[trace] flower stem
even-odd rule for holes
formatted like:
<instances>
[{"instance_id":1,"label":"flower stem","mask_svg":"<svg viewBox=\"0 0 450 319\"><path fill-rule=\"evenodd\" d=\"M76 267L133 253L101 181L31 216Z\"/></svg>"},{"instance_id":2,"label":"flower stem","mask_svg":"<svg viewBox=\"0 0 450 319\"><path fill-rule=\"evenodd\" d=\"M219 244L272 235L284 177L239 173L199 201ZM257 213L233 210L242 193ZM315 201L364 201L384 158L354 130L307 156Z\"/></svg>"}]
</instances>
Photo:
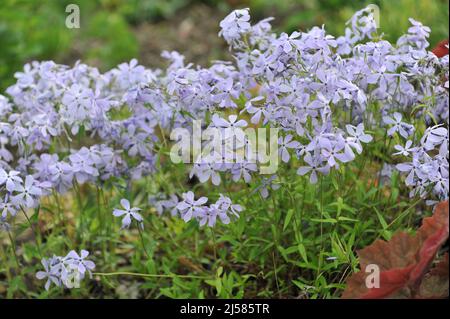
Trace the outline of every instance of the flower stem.
<instances>
[{"instance_id":1,"label":"flower stem","mask_svg":"<svg viewBox=\"0 0 450 319\"><path fill-rule=\"evenodd\" d=\"M42 259L43 257L40 245L40 242L38 238L39 234L39 233L34 226L31 221L23 207L21 206L20 208L24 215L34 234L34 238L37 248L40 258Z\"/></svg>"},{"instance_id":2,"label":"flower stem","mask_svg":"<svg viewBox=\"0 0 450 319\"><path fill-rule=\"evenodd\" d=\"M199 279L213 279L213 277L206 276L188 275L166 274L168 275L148 274L139 273L125 272L112 272L110 273L93 273L93 275L102 276L132 276L148 278L178 278Z\"/></svg>"},{"instance_id":3,"label":"flower stem","mask_svg":"<svg viewBox=\"0 0 450 319\"><path fill-rule=\"evenodd\" d=\"M151 259L149 254L148 253L146 248L145 243L140 225L137 226L141 242L143 249L144 252L148 260L150 260Z\"/></svg>"}]
</instances>

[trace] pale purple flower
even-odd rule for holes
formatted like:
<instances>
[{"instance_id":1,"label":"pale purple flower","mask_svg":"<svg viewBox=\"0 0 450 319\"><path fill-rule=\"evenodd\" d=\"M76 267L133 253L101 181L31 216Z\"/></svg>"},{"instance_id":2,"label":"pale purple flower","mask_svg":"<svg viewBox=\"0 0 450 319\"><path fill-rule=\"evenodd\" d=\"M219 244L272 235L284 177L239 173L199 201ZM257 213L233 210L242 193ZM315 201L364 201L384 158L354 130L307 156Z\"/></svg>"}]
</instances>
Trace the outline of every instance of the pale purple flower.
<instances>
[{"instance_id":1,"label":"pale purple flower","mask_svg":"<svg viewBox=\"0 0 450 319\"><path fill-rule=\"evenodd\" d=\"M8 232L10 230L10 226L8 222L6 221L6 217L2 216L0 216L0 231Z\"/></svg>"},{"instance_id":2,"label":"pale purple flower","mask_svg":"<svg viewBox=\"0 0 450 319\"><path fill-rule=\"evenodd\" d=\"M50 287L51 283L53 283L60 288L61 284L61 280L59 272L52 268L52 259L48 259L42 258L41 262L44 268L44 271L38 271L36 274L36 278L40 280L47 279L45 286L45 289L48 291Z\"/></svg>"},{"instance_id":3,"label":"pale purple flower","mask_svg":"<svg viewBox=\"0 0 450 319\"><path fill-rule=\"evenodd\" d=\"M420 175L421 165L417 158L413 158L412 162L406 163L401 163L396 165L397 170L401 172L409 173L408 174L406 178L406 185L411 186L409 185L414 185L414 183L415 177Z\"/></svg>"},{"instance_id":4,"label":"pale purple flower","mask_svg":"<svg viewBox=\"0 0 450 319\"><path fill-rule=\"evenodd\" d=\"M279 153L281 156L282 161L286 163L289 162L290 156L288 149L294 149L294 150L300 147L300 143L292 140L292 135L288 134L285 138L281 137L278 140L279 149Z\"/></svg>"},{"instance_id":5,"label":"pale purple flower","mask_svg":"<svg viewBox=\"0 0 450 319\"><path fill-rule=\"evenodd\" d=\"M90 150L85 147L84 146L81 150L69 156L70 163L71 165L71 169L79 183L84 183L91 178L99 176L99 172L95 166L96 162L100 162L100 158L91 153Z\"/></svg>"},{"instance_id":6,"label":"pale purple flower","mask_svg":"<svg viewBox=\"0 0 450 319\"><path fill-rule=\"evenodd\" d=\"M199 209L196 214L196 217L199 222L200 226L204 226L206 224L210 227L214 227L218 217L223 224L229 224L231 220L229 216L230 214L237 218L239 217L239 213L244 209L239 205L233 204L230 198L220 194L220 197L217 202L208 207L204 206Z\"/></svg>"},{"instance_id":7,"label":"pale purple flower","mask_svg":"<svg viewBox=\"0 0 450 319\"><path fill-rule=\"evenodd\" d=\"M240 212L243 210L242 206L238 204L233 204L230 198L220 194L220 197L215 204L222 210L228 213L229 212L236 217L239 217Z\"/></svg>"},{"instance_id":8,"label":"pale purple flower","mask_svg":"<svg viewBox=\"0 0 450 319\"><path fill-rule=\"evenodd\" d=\"M15 192L16 194L12 197L12 201L15 205L19 206L23 206L28 208L32 208L36 206L39 197L43 195L42 188L38 186L38 182L30 175L27 175L24 184L17 184L15 188Z\"/></svg>"},{"instance_id":9,"label":"pale purple flower","mask_svg":"<svg viewBox=\"0 0 450 319\"><path fill-rule=\"evenodd\" d=\"M343 152L344 150L345 144L338 141L333 141L325 138L320 140L320 145L322 150L321 154L326 161L330 167L338 166L337 160L338 160L344 163L352 160L353 158L350 154Z\"/></svg>"},{"instance_id":10,"label":"pale purple flower","mask_svg":"<svg viewBox=\"0 0 450 319\"><path fill-rule=\"evenodd\" d=\"M92 270L94 270L95 266L94 262L91 261L86 259L89 255L89 252L85 250L81 250L80 255L79 255L73 250L68 253L69 254L65 257L64 261L70 270L71 269L77 271L80 276L80 280L84 278L86 271L92 278Z\"/></svg>"},{"instance_id":11,"label":"pale purple flower","mask_svg":"<svg viewBox=\"0 0 450 319\"><path fill-rule=\"evenodd\" d=\"M0 208L1 216L5 218L9 215L8 214L11 216L15 216L17 213L19 209L10 199L11 199L11 196L6 196L3 202L0 203Z\"/></svg>"},{"instance_id":12,"label":"pale purple flower","mask_svg":"<svg viewBox=\"0 0 450 319\"><path fill-rule=\"evenodd\" d=\"M209 200L205 197L201 197L197 200L195 200L193 191L186 192L188 193L183 193L182 198L183 196L183 201L179 202L176 207L180 212L181 216L185 222L187 222L194 218L201 213L204 208L204 204Z\"/></svg>"},{"instance_id":13,"label":"pale purple flower","mask_svg":"<svg viewBox=\"0 0 450 319\"><path fill-rule=\"evenodd\" d=\"M143 218L139 212L142 209L135 207L131 207L130 202L126 199L121 199L120 203L121 205L124 209L115 209L113 210L113 214L115 217L119 217L123 216L121 229L129 228L130 225L133 219L138 222L139 226L139 227L143 228Z\"/></svg>"},{"instance_id":14,"label":"pale purple flower","mask_svg":"<svg viewBox=\"0 0 450 319\"><path fill-rule=\"evenodd\" d=\"M221 32L220 30L219 35L223 37L227 42L230 42L239 39L242 33L250 31L251 26L249 22L250 19L249 10L247 7L246 9L242 9L233 11L220 22Z\"/></svg>"},{"instance_id":15,"label":"pale purple flower","mask_svg":"<svg viewBox=\"0 0 450 319\"><path fill-rule=\"evenodd\" d=\"M310 181L312 184L316 184L318 180L317 173L318 172L319 172L323 174L328 174L329 172L330 167L328 165L322 166L321 165L321 161L319 161L317 157L312 157L310 153L307 153L304 157L304 161L308 164L310 165L306 166L302 166L298 168L297 173L297 174L302 176L308 173L312 173L310 175Z\"/></svg>"},{"instance_id":16,"label":"pale purple flower","mask_svg":"<svg viewBox=\"0 0 450 319\"><path fill-rule=\"evenodd\" d=\"M36 276L39 280L46 279L45 289L48 291L52 282L59 287L63 286L69 289L77 287L78 281L84 279L86 272L92 277L92 270L95 269L95 263L86 259L90 253L86 250L82 250L79 256L75 251L71 250L65 257L55 256L48 258L43 258L41 261L45 271L37 271Z\"/></svg>"},{"instance_id":17,"label":"pale purple flower","mask_svg":"<svg viewBox=\"0 0 450 319\"><path fill-rule=\"evenodd\" d=\"M250 120L250 122L254 124L258 124L264 111L264 108L260 107L256 107L252 104L255 102L259 102L265 98L263 96L259 96L254 98L253 98L246 102L245 107L245 108L241 113L245 111L250 114L252 114L252 116Z\"/></svg>"},{"instance_id":18,"label":"pale purple flower","mask_svg":"<svg viewBox=\"0 0 450 319\"><path fill-rule=\"evenodd\" d=\"M221 219L224 224L228 224L229 223L229 219L226 213L222 211L214 205L211 205L211 207L205 207L197 211L197 217L200 226L204 226L206 224L210 227L214 227L216 223L218 215Z\"/></svg>"},{"instance_id":19,"label":"pale purple flower","mask_svg":"<svg viewBox=\"0 0 450 319\"><path fill-rule=\"evenodd\" d=\"M212 184L218 186L221 182L221 178L219 172L217 163L218 159L208 158L210 159L204 159L199 163L196 164L192 170L190 175L191 177L195 174L198 178L201 183L204 183L210 179L211 179Z\"/></svg>"},{"instance_id":20,"label":"pale purple flower","mask_svg":"<svg viewBox=\"0 0 450 319\"><path fill-rule=\"evenodd\" d=\"M418 148L414 147L410 147L412 146L412 142L411 140L407 140L405 145L404 147L400 145L395 145L394 147L398 152L393 153L393 155L397 155L410 156L410 153L416 152Z\"/></svg>"},{"instance_id":21,"label":"pale purple flower","mask_svg":"<svg viewBox=\"0 0 450 319\"><path fill-rule=\"evenodd\" d=\"M232 172L231 170L232 175L232 179L236 182L242 178L243 178L246 183L250 183L251 179L251 175L252 173L257 171L257 166L255 163L247 162L241 162L233 165Z\"/></svg>"},{"instance_id":22,"label":"pale purple flower","mask_svg":"<svg viewBox=\"0 0 450 319\"><path fill-rule=\"evenodd\" d=\"M63 162L58 162L53 164L48 167L50 181L52 182L57 191L61 193L65 193L69 189L70 189L73 184L73 180L74 174L72 166L67 163Z\"/></svg>"},{"instance_id":23,"label":"pale purple flower","mask_svg":"<svg viewBox=\"0 0 450 319\"><path fill-rule=\"evenodd\" d=\"M264 198L267 198L269 195L269 189L276 190L278 190L281 186L280 184L276 182L277 176L273 174L270 178L263 177L261 185L256 188L253 192L259 191L260 195Z\"/></svg>"},{"instance_id":24,"label":"pale purple flower","mask_svg":"<svg viewBox=\"0 0 450 319\"><path fill-rule=\"evenodd\" d=\"M373 140L372 136L364 132L364 125L365 124L361 123L357 126L350 125L346 125L346 129L349 135L354 138L356 142L361 143L359 142L365 143L369 143Z\"/></svg>"},{"instance_id":25,"label":"pale purple flower","mask_svg":"<svg viewBox=\"0 0 450 319\"><path fill-rule=\"evenodd\" d=\"M165 200L151 200L151 203L156 206L154 207L156 208L159 215L160 215L165 211L166 211L170 212L171 216L176 216L178 213L178 209L175 207L178 205L179 201L178 197L174 194L172 194L169 199Z\"/></svg>"},{"instance_id":26,"label":"pale purple flower","mask_svg":"<svg viewBox=\"0 0 450 319\"><path fill-rule=\"evenodd\" d=\"M421 139L421 143L427 151L434 149L436 146L440 146L440 153L444 154L448 154L448 146L449 142L448 131L445 127L439 125L427 128L422 138Z\"/></svg>"},{"instance_id":27,"label":"pale purple flower","mask_svg":"<svg viewBox=\"0 0 450 319\"><path fill-rule=\"evenodd\" d=\"M402 122L402 116L399 112L395 112L392 117L386 116L383 117L383 122L389 125L394 125L390 128L389 128L387 132L388 136L392 136L395 132L399 132L399 133L402 137L407 138L411 135L414 130L414 128L412 125Z\"/></svg>"},{"instance_id":28,"label":"pale purple flower","mask_svg":"<svg viewBox=\"0 0 450 319\"><path fill-rule=\"evenodd\" d=\"M16 171L11 171L7 172L1 168L0 169L0 186L4 185L5 184L6 185L6 189L11 193L22 183L22 178L18 175L20 175L20 173Z\"/></svg>"},{"instance_id":29,"label":"pale purple flower","mask_svg":"<svg viewBox=\"0 0 450 319\"><path fill-rule=\"evenodd\" d=\"M221 128L238 129L243 128L247 126L247 122L244 120L238 120L238 119L237 115L231 115L228 117L228 121L222 118L221 118L216 114L214 114L212 118L212 122L217 128Z\"/></svg>"}]
</instances>

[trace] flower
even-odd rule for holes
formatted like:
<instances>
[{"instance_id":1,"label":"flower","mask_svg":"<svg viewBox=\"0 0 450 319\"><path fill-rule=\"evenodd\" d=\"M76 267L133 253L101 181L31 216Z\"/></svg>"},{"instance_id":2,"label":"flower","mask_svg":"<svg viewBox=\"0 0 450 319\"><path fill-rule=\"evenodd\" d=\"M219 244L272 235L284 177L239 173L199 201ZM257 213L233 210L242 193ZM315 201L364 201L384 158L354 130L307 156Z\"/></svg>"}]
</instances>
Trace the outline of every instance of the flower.
<instances>
[{"instance_id":1,"label":"flower","mask_svg":"<svg viewBox=\"0 0 450 319\"><path fill-rule=\"evenodd\" d=\"M399 112L395 112L392 117L384 116L383 119L384 123L385 123L389 125L393 125L387 132L388 135L391 136L396 132L400 132L399 133L402 137L407 138L411 135L414 130L414 128L412 125L402 122L402 116Z\"/></svg>"},{"instance_id":2,"label":"flower","mask_svg":"<svg viewBox=\"0 0 450 319\"><path fill-rule=\"evenodd\" d=\"M289 161L290 157L288 150L288 148L296 149L300 147L300 143L296 141L292 141L292 135L288 134L285 138L281 137L278 140L279 149L279 153L281 156L282 161L286 163Z\"/></svg>"},{"instance_id":3,"label":"flower","mask_svg":"<svg viewBox=\"0 0 450 319\"><path fill-rule=\"evenodd\" d=\"M259 191L259 192L262 197L263 198L267 198L269 195L269 189L276 190L278 190L281 186L280 184L275 182L275 181L277 178L277 176L276 175L272 175L272 176L268 178L264 177L260 186L259 186L253 191Z\"/></svg>"},{"instance_id":4,"label":"flower","mask_svg":"<svg viewBox=\"0 0 450 319\"><path fill-rule=\"evenodd\" d=\"M142 216L138 213L142 209L135 207L131 207L130 202L126 199L121 199L120 203L124 210L120 209L114 209L113 214L115 217L119 217L124 216L122 220L122 225L121 229L128 228L129 228L130 225L133 219L137 221L140 227L143 228L143 220Z\"/></svg>"},{"instance_id":5,"label":"flower","mask_svg":"<svg viewBox=\"0 0 450 319\"><path fill-rule=\"evenodd\" d=\"M206 223L209 227L214 227L216 223L218 215L219 217L220 215L223 222L223 220L227 221L227 215L219 209L213 205L210 207L205 207L201 209L197 212L197 220L199 221L199 225L203 227ZM228 222L224 222L226 223L230 222L228 218Z\"/></svg>"},{"instance_id":6,"label":"flower","mask_svg":"<svg viewBox=\"0 0 450 319\"><path fill-rule=\"evenodd\" d=\"M200 226L208 225L210 227L215 227L218 217L223 224L229 224L231 220L229 216L230 214L238 218L240 212L244 209L239 205L233 204L230 198L220 194L220 198L213 204L208 207L204 206L197 209L195 218L199 221Z\"/></svg>"},{"instance_id":7,"label":"flower","mask_svg":"<svg viewBox=\"0 0 450 319\"><path fill-rule=\"evenodd\" d=\"M338 160L344 163L349 161L353 159L353 155L340 151L343 151L345 147L344 143L342 143L338 140L335 141L325 138L320 140L321 154L325 160L326 160L330 168L334 166L338 167L338 164L336 160Z\"/></svg>"},{"instance_id":8,"label":"flower","mask_svg":"<svg viewBox=\"0 0 450 319\"><path fill-rule=\"evenodd\" d=\"M48 258L43 258L41 261L44 271L38 271L36 274L36 278L40 280L47 279L45 286L45 290L49 290L51 284L53 283L59 287L63 286L69 289L78 287L79 281L85 278L86 271L92 279L92 271L95 267L95 263L86 259L90 253L85 250L81 250L80 256L72 249L65 257L55 256Z\"/></svg>"},{"instance_id":9,"label":"flower","mask_svg":"<svg viewBox=\"0 0 450 319\"><path fill-rule=\"evenodd\" d=\"M365 133L364 130L364 125L365 124L361 123L359 125L355 127L355 126L347 124L346 129L349 135L354 138L354 141L359 144L362 142L365 143L370 143L373 139L374 138L370 135Z\"/></svg>"},{"instance_id":10,"label":"flower","mask_svg":"<svg viewBox=\"0 0 450 319\"><path fill-rule=\"evenodd\" d=\"M100 162L100 158L92 153L90 150L84 147L77 152L69 156L71 166L71 170L74 174L76 178L79 183L84 183L91 178L99 176L99 173L96 167L95 168L96 163Z\"/></svg>"},{"instance_id":11,"label":"flower","mask_svg":"<svg viewBox=\"0 0 450 319\"><path fill-rule=\"evenodd\" d=\"M242 206L237 204L233 204L230 198L220 194L220 197L215 204L218 207L223 211L227 213L230 213L236 217L239 217L239 213L243 210Z\"/></svg>"},{"instance_id":12,"label":"flower","mask_svg":"<svg viewBox=\"0 0 450 319\"><path fill-rule=\"evenodd\" d=\"M8 214L12 216L14 216L16 215L19 208L11 201L11 196L6 196L4 199L4 201L0 203L0 207L1 215L2 217L6 218Z\"/></svg>"},{"instance_id":13,"label":"flower","mask_svg":"<svg viewBox=\"0 0 450 319\"><path fill-rule=\"evenodd\" d=\"M19 206L23 206L29 208L34 208L37 203L38 199L43 193L42 188L38 186L38 182L30 175L27 175L24 184L17 184L15 188L16 195L12 197L12 201L15 205Z\"/></svg>"},{"instance_id":14,"label":"flower","mask_svg":"<svg viewBox=\"0 0 450 319\"><path fill-rule=\"evenodd\" d=\"M234 164L231 172L232 174L232 180L236 182L243 177L243 178L246 183L250 183L251 179L251 173L257 171L257 164L244 161L239 163Z\"/></svg>"},{"instance_id":15,"label":"flower","mask_svg":"<svg viewBox=\"0 0 450 319\"><path fill-rule=\"evenodd\" d=\"M404 147L400 145L395 145L394 147L398 152L393 153L393 155L397 155L410 156L410 153L418 151L416 147L411 147L412 143L412 141L411 140L407 140L405 145Z\"/></svg>"},{"instance_id":16,"label":"flower","mask_svg":"<svg viewBox=\"0 0 450 319\"><path fill-rule=\"evenodd\" d=\"M48 291L52 282L53 283L57 286L61 286L61 280L59 272L53 267L52 266L52 259L48 259L42 258L41 262L44 268L44 271L38 271L36 274L36 278L40 280L47 279L45 286L45 289Z\"/></svg>"},{"instance_id":17,"label":"flower","mask_svg":"<svg viewBox=\"0 0 450 319\"><path fill-rule=\"evenodd\" d=\"M197 200L194 199L194 192L190 191L186 193L183 193L182 198L183 196L183 201L179 202L176 207L180 212L182 219L186 222L190 221L194 217L201 213L204 208L204 204L209 200L205 197L201 197Z\"/></svg>"},{"instance_id":18,"label":"flower","mask_svg":"<svg viewBox=\"0 0 450 319\"><path fill-rule=\"evenodd\" d=\"M10 230L10 226L8 222L7 224L6 217L2 216L0 216L0 230L3 231L8 232Z\"/></svg>"},{"instance_id":19,"label":"flower","mask_svg":"<svg viewBox=\"0 0 450 319\"><path fill-rule=\"evenodd\" d=\"M96 187L123 187L115 181L125 181L128 189L133 180L155 173L164 162L163 139L170 130L181 128L194 131L191 120L203 120L206 128L218 128L226 141L238 136L237 144L196 160L189 177L197 176L201 184L210 182L217 186L224 180L243 183L255 182L259 164L239 158L237 162L228 160L239 150L249 151L260 146L239 138L250 121L254 126L278 129L281 134L278 140L281 162L288 163L293 153L300 164L297 168L297 175L308 176L310 183L318 183L318 174L341 173L340 167L356 159L374 138L367 132L377 132L379 126L386 126L386 134L396 141L394 154L409 157L400 164L396 159L383 158L382 177L390 176L394 167L403 176L412 196L420 196L428 201L448 198L449 167L448 162L448 57L437 58L427 51L430 29L411 18L409 30L394 43L389 43L378 33L375 19L369 7L357 12L348 22L343 36L335 38L322 27L314 27L307 31L276 34L272 29L269 18L252 25L249 9L234 10L221 21L219 34L229 45L233 59L229 61L214 61L207 68L189 63L178 52L162 52L169 65L165 69L151 70L141 65L134 59L105 72L79 62L72 66L60 65L52 61L34 62L25 65L23 71L16 74L16 82L0 98L0 228L8 231L10 218L20 209L33 207L53 191L64 193L79 183L94 183ZM193 191L185 192L181 201L176 195L162 195L149 201L161 215L165 210L189 223L193 218L202 226L214 227L219 221L226 225L242 214L243 208L224 195L211 205L206 197L196 199ZM90 273L95 265L87 259L89 253L83 249L79 254L73 250L65 257L55 256L42 260L44 270L36 275L47 281L45 285L69 286L68 278L75 273ZM129 200L121 199L122 208L113 210L113 215L122 218L122 229L129 228L134 219L141 228L144 223L139 208L131 207ZM262 198L283 186L275 176L263 177L252 193L259 192ZM248 120L234 114L243 106ZM423 125L429 126L422 137L417 136ZM99 143L83 147L80 142ZM379 152L389 146L371 148ZM405 117L413 124L404 122Z\"/></svg>"},{"instance_id":20,"label":"flower","mask_svg":"<svg viewBox=\"0 0 450 319\"><path fill-rule=\"evenodd\" d=\"M176 207L179 202L178 198L175 194L171 194L169 199L163 200L157 200L157 198L153 197L153 196L149 198L149 202L153 205L154 205L159 215L160 215L165 211L169 211L172 216L176 216L178 213L178 211Z\"/></svg>"},{"instance_id":21,"label":"flower","mask_svg":"<svg viewBox=\"0 0 450 319\"><path fill-rule=\"evenodd\" d=\"M20 173L16 171L11 171L7 172L1 168L0 169L0 186L5 184L6 185L6 189L11 193L15 190L16 190L17 186L21 185L22 181L21 177L19 175Z\"/></svg>"},{"instance_id":22,"label":"flower","mask_svg":"<svg viewBox=\"0 0 450 319\"><path fill-rule=\"evenodd\" d=\"M245 7L245 9L236 10L232 12L227 16L220 22L221 32L220 30L219 35L223 37L229 43L235 40L239 39L241 34L250 31L251 24L248 21L250 20L249 9Z\"/></svg>"},{"instance_id":23,"label":"flower","mask_svg":"<svg viewBox=\"0 0 450 319\"><path fill-rule=\"evenodd\" d=\"M198 177L199 181L203 183L210 179L214 186L220 185L221 182L221 178L219 173L219 169L220 165L216 163L220 160L216 157L212 156L213 157L207 157L201 160L201 162L197 163L193 168L190 175L191 179L194 174Z\"/></svg>"},{"instance_id":24,"label":"flower","mask_svg":"<svg viewBox=\"0 0 450 319\"><path fill-rule=\"evenodd\" d=\"M237 115L231 115L228 117L228 121L220 117L215 113L212 118L212 122L216 128L219 128L223 130L222 139L236 138L238 141L242 141L244 137L244 133L242 129L247 126L247 122L244 120L237 120Z\"/></svg>"},{"instance_id":25,"label":"flower","mask_svg":"<svg viewBox=\"0 0 450 319\"><path fill-rule=\"evenodd\" d=\"M310 178L310 182L315 185L318 181L317 172L319 172L323 174L328 174L330 167L329 165L321 166L321 161L316 156L314 157L309 153L307 153L304 158L304 161L308 164L310 165L306 166L302 166L298 168L297 173L298 175L302 175L302 176L310 172L311 172Z\"/></svg>"},{"instance_id":26,"label":"flower","mask_svg":"<svg viewBox=\"0 0 450 319\"><path fill-rule=\"evenodd\" d=\"M94 262L85 259L89 256L89 252L85 250L81 250L80 255L79 255L73 250L67 254L67 255L64 260L70 269L72 269L77 270L80 275L80 279L84 278L85 273L88 272L91 277L92 277L91 271L95 268Z\"/></svg>"}]
</instances>

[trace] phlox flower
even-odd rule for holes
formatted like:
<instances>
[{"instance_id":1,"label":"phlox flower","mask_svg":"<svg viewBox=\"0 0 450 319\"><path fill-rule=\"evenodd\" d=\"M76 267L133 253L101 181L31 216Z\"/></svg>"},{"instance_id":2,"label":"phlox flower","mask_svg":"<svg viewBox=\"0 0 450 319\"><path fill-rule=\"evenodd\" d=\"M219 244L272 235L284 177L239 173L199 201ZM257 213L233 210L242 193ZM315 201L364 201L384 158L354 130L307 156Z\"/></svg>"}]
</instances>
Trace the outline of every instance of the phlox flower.
<instances>
[{"instance_id":1,"label":"phlox flower","mask_svg":"<svg viewBox=\"0 0 450 319\"><path fill-rule=\"evenodd\" d=\"M410 147L412 146L412 142L411 140L407 140L405 145L404 147L400 145L395 145L394 147L398 152L393 153L393 155L397 155L410 156L410 153L416 152L418 148L414 147Z\"/></svg>"},{"instance_id":2,"label":"phlox flower","mask_svg":"<svg viewBox=\"0 0 450 319\"><path fill-rule=\"evenodd\" d=\"M304 161L309 165L307 166L302 166L298 168L297 173L297 174L302 176L308 173L312 173L310 175L310 181L312 184L316 184L318 180L317 173L318 172L325 174L325 175L329 173L330 167L329 165L321 166L322 164L318 157L316 156L312 157L310 153L307 153L304 157Z\"/></svg>"},{"instance_id":3,"label":"phlox flower","mask_svg":"<svg viewBox=\"0 0 450 319\"><path fill-rule=\"evenodd\" d=\"M40 196L44 195L43 194L42 188L38 186L38 183L31 175L27 175L24 184L17 184L15 188L15 192L16 194L12 197L12 201L15 205L19 206L23 206L29 208L35 207Z\"/></svg>"},{"instance_id":4,"label":"phlox flower","mask_svg":"<svg viewBox=\"0 0 450 319\"><path fill-rule=\"evenodd\" d=\"M130 202L126 199L121 199L120 203L121 205L124 209L115 209L113 210L113 214L115 217L119 217L123 216L121 229L129 228L130 225L133 219L137 221L139 225L139 227L143 228L143 218L140 213L137 213L142 210L141 209L136 207L131 207Z\"/></svg>"},{"instance_id":5,"label":"phlox flower","mask_svg":"<svg viewBox=\"0 0 450 319\"><path fill-rule=\"evenodd\" d=\"M208 201L208 197L201 197L197 200L195 200L193 191L186 192L182 194L183 201L179 202L176 207L180 212L182 219L186 222L190 221L191 219L195 217L199 214L201 214L204 207L203 205Z\"/></svg>"},{"instance_id":6,"label":"phlox flower","mask_svg":"<svg viewBox=\"0 0 450 319\"><path fill-rule=\"evenodd\" d=\"M402 122L402 115L395 111L392 117L386 116L383 117L384 124L385 123L389 125L394 125L390 128L389 128L387 132L388 136L392 136L395 132L399 132L399 133L402 137L407 138L414 132L414 128L412 125Z\"/></svg>"},{"instance_id":7,"label":"phlox flower","mask_svg":"<svg viewBox=\"0 0 450 319\"><path fill-rule=\"evenodd\" d=\"M11 171L7 172L1 168L0 169L0 186L5 185L7 190L11 193L23 182L19 172L15 171Z\"/></svg>"}]
</instances>

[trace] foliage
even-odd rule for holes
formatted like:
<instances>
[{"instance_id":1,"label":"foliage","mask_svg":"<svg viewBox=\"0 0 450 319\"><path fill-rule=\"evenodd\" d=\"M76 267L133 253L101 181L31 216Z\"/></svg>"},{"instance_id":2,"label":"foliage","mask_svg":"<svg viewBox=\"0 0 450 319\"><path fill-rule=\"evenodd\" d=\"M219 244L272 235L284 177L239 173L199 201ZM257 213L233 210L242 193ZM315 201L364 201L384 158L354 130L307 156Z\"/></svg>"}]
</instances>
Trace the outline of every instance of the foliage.
<instances>
[{"instance_id":1,"label":"foliage","mask_svg":"<svg viewBox=\"0 0 450 319\"><path fill-rule=\"evenodd\" d=\"M425 218L415 236L402 232L396 233L388 242L379 240L357 252L362 270L348 279L346 289L343 294L343 298L447 298L449 281L448 272L448 253L430 270L431 265L435 259L440 247L448 240L449 228L448 201L439 203L436 207L433 216ZM363 271L370 264L378 265L380 269L380 277L379 288L367 288L366 283L367 274Z\"/></svg>"},{"instance_id":2,"label":"foliage","mask_svg":"<svg viewBox=\"0 0 450 319\"><path fill-rule=\"evenodd\" d=\"M25 61L32 59L48 59L53 58L57 59L61 54L67 50L72 37L64 27L64 16L58 13L60 7L55 0L46 4L48 5L43 5L44 2L19 0L3 0L0 6L0 40L1 44L0 57L0 88L4 89L12 83L12 73L21 68Z\"/></svg>"},{"instance_id":3,"label":"foliage","mask_svg":"<svg viewBox=\"0 0 450 319\"><path fill-rule=\"evenodd\" d=\"M377 5L380 9L380 18L381 32L385 33L385 38L390 41L394 41L403 34L408 27L407 22L408 18L411 17L433 28L433 32L430 38L430 43L436 44L443 39L448 38L448 20L449 22L448 0L439 0L435 1L421 0L400 0L396 1L384 0L369 1L369 0L348 1L344 0L321 0L303 1L281 0L276 2L269 0L251 0L246 3L261 16L272 15L284 17L277 22L280 30L289 31L293 31L299 29L307 29L312 26L324 24L327 30L334 34L342 34L342 24L346 22L352 16L355 11L364 6L371 4Z\"/></svg>"},{"instance_id":4,"label":"foliage","mask_svg":"<svg viewBox=\"0 0 450 319\"><path fill-rule=\"evenodd\" d=\"M2 46L0 53L0 88L4 89L10 85L14 73L22 67L24 63L34 60L42 60L53 59L57 61L74 60L82 55L84 59L104 68L110 68L118 63L136 56L138 52L137 41L123 15L108 11L108 5L102 1L79 0L49 1L4 0L0 7L0 39ZM80 5L82 29L67 29L65 25L66 14L65 7L71 3Z\"/></svg>"}]
</instances>

